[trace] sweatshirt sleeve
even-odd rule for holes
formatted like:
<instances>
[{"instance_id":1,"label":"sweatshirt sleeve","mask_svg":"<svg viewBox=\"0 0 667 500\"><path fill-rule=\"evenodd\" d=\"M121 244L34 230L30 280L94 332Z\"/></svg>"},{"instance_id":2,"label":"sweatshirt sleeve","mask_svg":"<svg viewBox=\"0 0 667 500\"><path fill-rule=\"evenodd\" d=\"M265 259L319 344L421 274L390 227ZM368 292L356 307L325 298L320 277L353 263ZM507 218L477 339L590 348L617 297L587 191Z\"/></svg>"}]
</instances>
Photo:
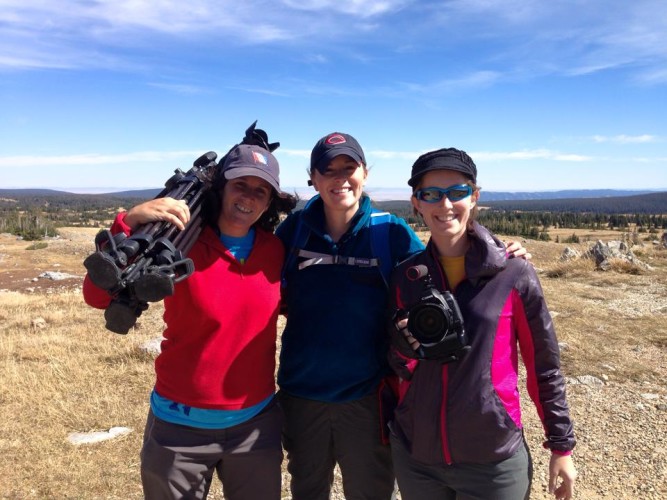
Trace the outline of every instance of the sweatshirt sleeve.
<instances>
[{"instance_id":1,"label":"sweatshirt sleeve","mask_svg":"<svg viewBox=\"0 0 667 500\"><path fill-rule=\"evenodd\" d=\"M566 384L560 369L560 356L558 343L552 319L547 307L542 288L534 268L529 263L522 261L523 271L517 282L513 299L518 339L522 357L527 371L527 385L529 394L535 405L544 428L546 438L544 446L559 454L569 454L576 444L572 423L566 398Z\"/></svg>"}]
</instances>

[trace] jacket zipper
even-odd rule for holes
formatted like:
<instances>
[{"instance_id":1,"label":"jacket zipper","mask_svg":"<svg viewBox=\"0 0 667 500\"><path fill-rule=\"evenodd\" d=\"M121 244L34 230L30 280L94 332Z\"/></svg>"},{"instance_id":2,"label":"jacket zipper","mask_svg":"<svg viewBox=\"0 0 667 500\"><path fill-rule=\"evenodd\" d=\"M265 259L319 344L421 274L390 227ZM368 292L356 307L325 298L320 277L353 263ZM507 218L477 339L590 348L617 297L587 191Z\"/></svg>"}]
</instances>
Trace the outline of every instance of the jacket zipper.
<instances>
[{"instance_id":1,"label":"jacket zipper","mask_svg":"<svg viewBox=\"0 0 667 500\"><path fill-rule=\"evenodd\" d=\"M452 465L452 460L448 441L447 422L447 411L448 389L448 364L442 364L442 392L441 415L440 421L443 457L447 465ZM432 254L441 279L441 283L445 283L445 289L450 290L450 286L446 274L439 263L439 258L435 249L433 246Z\"/></svg>"},{"instance_id":2,"label":"jacket zipper","mask_svg":"<svg viewBox=\"0 0 667 500\"><path fill-rule=\"evenodd\" d=\"M447 365L442 365L442 392L441 415L440 421L441 427L441 436L442 442L441 442L444 459L447 465L451 465L452 463L451 455L448 442L447 423L447 409L448 387L448 369Z\"/></svg>"}]
</instances>

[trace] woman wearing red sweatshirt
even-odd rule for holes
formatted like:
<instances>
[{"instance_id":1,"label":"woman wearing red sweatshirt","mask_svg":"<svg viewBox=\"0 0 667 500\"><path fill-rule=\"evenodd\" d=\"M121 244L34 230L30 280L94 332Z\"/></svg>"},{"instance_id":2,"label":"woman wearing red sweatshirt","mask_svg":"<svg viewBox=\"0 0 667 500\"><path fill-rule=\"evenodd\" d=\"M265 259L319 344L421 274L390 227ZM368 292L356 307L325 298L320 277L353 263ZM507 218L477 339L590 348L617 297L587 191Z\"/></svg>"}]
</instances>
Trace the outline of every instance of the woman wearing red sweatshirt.
<instances>
[{"instance_id":1,"label":"woman wearing red sweatshirt","mask_svg":"<svg viewBox=\"0 0 667 500\"><path fill-rule=\"evenodd\" d=\"M222 482L226 498L234 500L279 499L281 487L281 439L282 413L275 401L274 377L277 322L280 299L280 277L284 256L283 244L272 233L278 221L279 212L287 212L294 208L296 199L280 190L278 162L270 153L257 146L243 144L234 148L225 158L205 209L206 226L188 255L194 262L195 272L188 278L176 284L174 294L166 298L164 317L166 328L160 354L155 361L156 381L152 394L141 454L141 476L146 499L206 498L215 471ZM170 198L158 198L136 206L116 218L111 231L130 233L142 224L153 221L168 221L182 229L190 217L186 202ZM92 307L105 308L112 299L106 292L94 286L87 277L84 283L84 298Z\"/></svg>"}]
</instances>

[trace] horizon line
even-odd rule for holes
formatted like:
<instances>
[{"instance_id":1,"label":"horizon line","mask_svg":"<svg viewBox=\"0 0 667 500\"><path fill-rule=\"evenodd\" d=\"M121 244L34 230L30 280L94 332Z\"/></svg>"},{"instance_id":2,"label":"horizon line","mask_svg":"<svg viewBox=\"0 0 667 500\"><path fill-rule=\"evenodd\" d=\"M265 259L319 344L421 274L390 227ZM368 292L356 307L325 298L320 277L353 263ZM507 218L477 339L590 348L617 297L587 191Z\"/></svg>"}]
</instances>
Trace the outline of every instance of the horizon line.
<instances>
[{"instance_id":1,"label":"horizon line","mask_svg":"<svg viewBox=\"0 0 667 500\"><path fill-rule=\"evenodd\" d=\"M111 194L123 192L127 192L153 190L160 191L165 187L13 187L0 187L0 191L7 190L40 190L66 192L72 194ZM615 191L638 192L660 192L667 191L667 187L659 188L625 188L603 187L596 187L594 188L585 188L527 189L518 190L496 189L490 190L482 189L482 192L491 193L534 193L572 191ZM403 191L407 192L412 191L410 187L368 187L363 190L369 192L386 191ZM284 191L290 191L294 190L315 192L313 188L308 186L286 186L281 188Z\"/></svg>"}]
</instances>

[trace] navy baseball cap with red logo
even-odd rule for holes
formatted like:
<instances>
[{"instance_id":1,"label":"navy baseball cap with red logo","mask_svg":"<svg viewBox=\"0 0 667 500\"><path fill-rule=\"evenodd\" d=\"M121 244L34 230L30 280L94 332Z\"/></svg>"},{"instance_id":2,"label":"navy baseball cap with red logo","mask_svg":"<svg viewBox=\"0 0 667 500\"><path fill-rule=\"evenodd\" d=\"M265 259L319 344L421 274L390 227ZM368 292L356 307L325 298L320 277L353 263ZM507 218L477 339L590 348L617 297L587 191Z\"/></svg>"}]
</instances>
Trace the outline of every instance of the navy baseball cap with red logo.
<instances>
[{"instance_id":1,"label":"navy baseball cap with red logo","mask_svg":"<svg viewBox=\"0 0 667 500\"><path fill-rule=\"evenodd\" d=\"M340 155L347 155L357 162L366 165L366 162L363 150L355 138L348 134L338 132L334 132L327 135L319 140L311 151L310 169L311 173L316 169L323 174L331 162L334 158Z\"/></svg>"}]
</instances>

